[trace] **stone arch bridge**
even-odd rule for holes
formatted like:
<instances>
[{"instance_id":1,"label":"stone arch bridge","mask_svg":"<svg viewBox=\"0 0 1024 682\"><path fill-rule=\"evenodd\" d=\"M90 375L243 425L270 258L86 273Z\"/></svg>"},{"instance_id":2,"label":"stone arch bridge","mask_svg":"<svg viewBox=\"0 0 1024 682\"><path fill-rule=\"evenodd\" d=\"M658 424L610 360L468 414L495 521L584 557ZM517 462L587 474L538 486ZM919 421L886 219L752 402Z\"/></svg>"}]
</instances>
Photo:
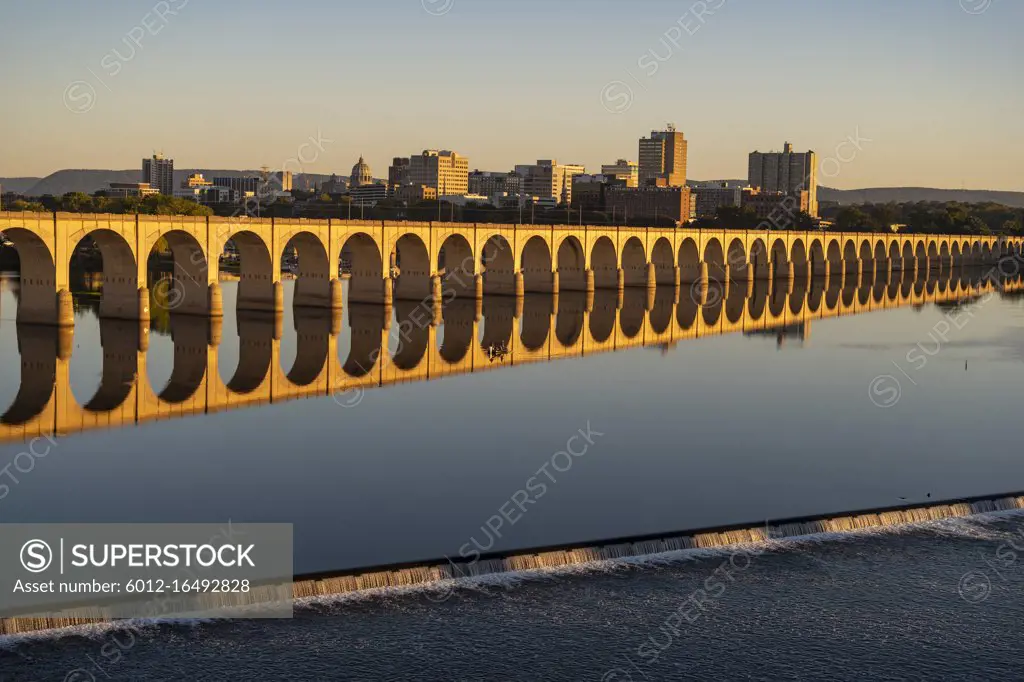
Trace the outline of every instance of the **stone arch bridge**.
<instances>
[{"instance_id":1,"label":"stone arch bridge","mask_svg":"<svg viewBox=\"0 0 1024 682\"><path fill-rule=\"evenodd\" d=\"M282 366L283 313L238 313L239 361L230 376L222 376L219 357L223 320L187 315L171 315L170 334L174 344L172 372L164 388L152 385L148 377L149 323L105 317L99 321L103 356L100 384L89 398L77 400L70 383L74 328L19 324L17 331L22 380L11 406L0 405L0 443L131 425L298 399L332 396L341 407L356 407L367 389L651 346L666 348L688 340L731 334L783 334L798 327L805 338L816 320L929 304L959 304L998 294L1014 296L1024 291L1024 278L974 270L910 277L897 274L871 281L831 280L764 281L716 288L713 297L702 287L692 286L684 293L670 287L515 297L489 296L481 300L396 301L393 308L360 304L345 310L296 309L293 318L296 334L295 358L290 368ZM488 350L496 347L504 349L500 359Z\"/></svg>"},{"instance_id":2,"label":"stone arch bridge","mask_svg":"<svg viewBox=\"0 0 1024 682\"><path fill-rule=\"evenodd\" d=\"M486 294L520 296L530 292L617 290L704 281L792 280L801 277L883 277L895 271L931 272L959 266L991 264L1006 256L1021 256L1022 240L1018 237L816 232L773 232L594 226L437 223L5 212L0 214L0 230L14 243L22 262L18 322L38 324L74 325L68 273L74 248L86 237L93 238L102 256L104 273L100 317L141 320L150 318L147 261L158 242L166 243L174 257L175 312L218 317L222 312L218 265L211 267L230 239L240 256L240 278L237 305L240 310L282 311L284 304L280 270L286 249L294 248L299 254L295 306L338 309L344 305L341 279L348 279L348 302L391 304L393 300L420 300L445 296L482 298Z\"/></svg>"}]
</instances>

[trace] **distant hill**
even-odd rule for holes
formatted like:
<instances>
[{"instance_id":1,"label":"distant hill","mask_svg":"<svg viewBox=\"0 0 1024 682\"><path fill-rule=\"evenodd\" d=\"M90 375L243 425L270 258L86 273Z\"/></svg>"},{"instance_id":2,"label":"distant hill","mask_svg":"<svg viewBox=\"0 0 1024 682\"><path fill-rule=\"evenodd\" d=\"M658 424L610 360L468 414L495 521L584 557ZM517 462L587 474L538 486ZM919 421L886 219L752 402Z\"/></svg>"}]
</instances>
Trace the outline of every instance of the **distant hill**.
<instances>
[{"instance_id":1,"label":"distant hill","mask_svg":"<svg viewBox=\"0 0 1024 682\"><path fill-rule=\"evenodd\" d=\"M1024 192L981 190L966 190L911 187L873 188L841 190L820 186L818 199L822 202L833 202L843 205L870 203L904 203L924 201L977 203L992 202L1014 207L1024 208ZM53 195L57 196L76 191L90 194L105 188L112 182L139 182L141 170L106 170L68 169L56 172L44 178L21 177L0 179L4 192L14 192L31 196ZM176 187L192 173L201 173L208 179L215 177L234 177L259 175L259 170L176 169L175 173ZM296 188L311 187L326 180L328 175L296 174L293 180ZM743 187L747 182L742 179L713 180L733 187ZM703 181L689 180L691 186Z\"/></svg>"},{"instance_id":2,"label":"distant hill","mask_svg":"<svg viewBox=\"0 0 1024 682\"><path fill-rule=\"evenodd\" d=\"M29 189L39 182L42 178L34 177L18 177L16 178L0 178L0 186L3 192L25 193Z\"/></svg>"},{"instance_id":3,"label":"distant hill","mask_svg":"<svg viewBox=\"0 0 1024 682\"><path fill-rule=\"evenodd\" d=\"M40 196L48 194L58 196L71 192L82 192L90 194L108 187L111 182L122 182L126 183L139 182L141 178L141 171L137 169L122 170L65 169L54 173L44 178L0 178L0 183L5 191L16 192L30 196ZM201 173L208 179L215 177L234 177L259 175L259 170L176 169L174 173L175 186L179 186L191 173Z\"/></svg>"},{"instance_id":4,"label":"distant hill","mask_svg":"<svg viewBox=\"0 0 1024 682\"><path fill-rule=\"evenodd\" d=\"M1024 208L1024 192L981 190L966 190L911 187L877 188L870 188L854 190L840 190L819 186L818 201L834 202L844 205L871 203L881 203L948 202L977 203L991 202L1013 207Z\"/></svg>"}]
</instances>

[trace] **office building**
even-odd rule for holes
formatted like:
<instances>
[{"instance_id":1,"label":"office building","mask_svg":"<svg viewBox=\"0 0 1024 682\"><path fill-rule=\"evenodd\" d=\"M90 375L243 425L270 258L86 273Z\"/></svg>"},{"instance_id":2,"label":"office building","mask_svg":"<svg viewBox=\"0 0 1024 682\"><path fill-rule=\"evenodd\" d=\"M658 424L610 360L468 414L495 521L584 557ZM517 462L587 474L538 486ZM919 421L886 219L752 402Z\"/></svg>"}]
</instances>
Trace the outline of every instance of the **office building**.
<instances>
[{"instance_id":1,"label":"office building","mask_svg":"<svg viewBox=\"0 0 1024 682\"><path fill-rule=\"evenodd\" d=\"M112 182L104 192L109 197L115 198L144 197L162 193L148 183L120 183Z\"/></svg>"},{"instance_id":2,"label":"office building","mask_svg":"<svg viewBox=\"0 0 1024 682\"><path fill-rule=\"evenodd\" d=\"M691 215L690 207L691 203L690 189L684 186L662 187L648 185L637 188L611 187L606 192L605 211L613 214L614 221L624 223L630 221L647 221L651 224L657 224L669 218L678 226L688 221Z\"/></svg>"},{"instance_id":3,"label":"office building","mask_svg":"<svg viewBox=\"0 0 1024 682\"><path fill-rule=\"evenodd\" d=\"M530 165L516 165L515 172L523 177L523 193L528 196L532 196L542 199L552 199L558 204L572 204L572 176L585 174L585 167L577 164L560 164L555 160L538 160L536 164Z\"/></svg>"},{"instance_id":4,"label":"office building","mask_svg":"<svg viewBox=\"0 0 1024 682\"><path fill-rule=\"evenodd\" d=\"M681 187L686 185L687 161L687 143L683 133L677 131L671 123L665 131L652 131L651 136L647 138L641 138L639 142L639 185L655 185L665 187Z\"/></svg>"},{"instance_id":5,"label":"office building","mask_svg":"<svg viewBox=\"0 0 1024 682\"><path fill-rule=\"evenodd\" d=\"M422 185L436 189L440 195L463 195L468 193L468 158L447 150L425 150L421 154L410 157L409 185Z\"/></svg>"},{"instance_id":6,"label":"office building","mask_svg":"<svg viewBox=\"0 0 1024 682\"><path fill-rule=\"evenodd\" d=\"M598 175L575 175L572 179L572 198L573 206L583 210L600 211L605 211L607 193L611 187L625 188L629 186L626 179L602 174Z\"/></svg>"},{"instance_id":7,"label":"office building","mask_svg":"<svg viewBox=\"0 0 1024 682\"><path fill-rule=\"evenodd\" d=\"M793 151L793 145L786 141L783 152L775 152L763 153L756 151L749 155L748 170L748 182L750 186L765 192L774 193L778 192L795 195L807 190L809 198L807 213L814 217L818 217L816 153L812 151L799 153Z\"/></svg>"},{"instance_id":8,"label":"office building","mask_svg":"<svg viewBox=\"0 0 1024 682\"><path fill-rule=\"evenodd\" d=\"M792 225L796 211L810 213L810 194L806 189L798 192L765 192L752 188L743 190L741 204L743 208L750 209L762 220L772 220L776 222L776 229L793 229Z\"/></svg>"},{"instance_id":9,"label":"office building","mask_svg":"<svg viewBox=\"0 0 1024 682\"><path fill-rule=\"evenodd\" d=\"M743 187L730 186L726 183L703 183L690 188L694 206L694 218L715 217L720 207L738 207L742 206Z\"/></svg>"},{"instance_id":10,"label":"office building","mask_svg":"<svg viewBox=\"0 0 1024 682\"><path fill-rule=\"evenodd\" d=\"M486 172L475 170L468 176L468 194L491 196L497 194L517 195L523 193L523 177L514 171L508 172Z\"/></svg>"},{"instance_id":11,"label":"office building","mask_svg":"<svg viewBox=\"0 0 1024 682\"><path fill-rule=\"evenodd\" d=\"M161 194L172 196L174 189L174 159L165 159L162 154L155 154L150 158L142 160L142 175L141 182L147 184Z\"/></svg>"},{"instance_id":12,"label":"office building","mask_svg":"<svg viewBox=\"0 0 1024 682\"><path fill-rule=\"evenodd\" d=\"M639 166L637 162L622 159L618 159L615 164L610 164L602 165L601 170L601 175L617 178L625 181L627 187L635 188L639 186Z\"/></svg>"},{"instance_id":13,"label":"office building","mask_svg":"<svg viewBox=\"0 0 1024 682\"><path fill-rule=\"evenodd\" d=\"M394 157L388 173L388 180L387 184L390 192L397 188L411 184L410 177L410 159L406 157Z\"/></svg>"}]
</instances>

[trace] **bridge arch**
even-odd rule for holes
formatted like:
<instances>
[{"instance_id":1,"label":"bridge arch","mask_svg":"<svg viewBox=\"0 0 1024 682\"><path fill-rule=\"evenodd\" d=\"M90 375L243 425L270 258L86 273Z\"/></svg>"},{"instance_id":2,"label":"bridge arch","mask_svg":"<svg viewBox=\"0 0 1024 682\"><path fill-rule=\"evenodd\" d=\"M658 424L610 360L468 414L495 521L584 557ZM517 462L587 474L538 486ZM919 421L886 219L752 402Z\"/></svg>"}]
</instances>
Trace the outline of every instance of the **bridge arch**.
<instances>
[{"instance_id":1,"label":"bridge arch","mask_svg":"<svg viewBox=\"0 0 1024 682\"><path fill-rule=\"evenodd\" d=\"M572 235L566 235L560 241L557 248L557 270L559 274L559 288L569 291L586 291L586 253L580 240Z\"/></svg>"},{"instance_id":2,"label":"bridge arch","mask_svg":"<svg viewBox=\"0 0 1024 682\"><path fill-rule=\"evenodd\" d=\"M535 235L529 238L523 247L521 259L524 286L525 292L533 292L550 293L553 289L552 255L547 240L540 236Z\"/></svg>"},{"instance_id":3,"label":"bridge arch","mask_svg":"<svg viewBox=\"0 0 1024 682\"><path fill-rule=\"evenodd\" d=\"M670 241L666 237L661 237L656 240L652 249L651 262L653 263L655 272L655 283L659 286L673 286L675 283L675 265L674 250Z\"/></svg>"},{"instance_id":4,"label":"bridge arch","mask_svg":"<svg viewBox=\"0 0 1024 682\"><path fill-rule=\"evenodd\" d=\"M229 263L237 257L239 279L236 306L239 310L274 311L275 282L279 280L279 275L273 271L271 252L266 241L254 231L242 230L230 235L225 241L223 247Z\"/></svg>"},{"instance_id":5,"label":"bridge arch","mask_svg":"<svg viewBox=\"0 0 1024 682\"><path fill-rule=\"evenodd\" d=\"M778 238L773 241L771 252L771 261L775 267L775 271L779 272L780 268L786 268L790 262L790 258L789 251L785 242L782 238Z\"/></svg>"},{"instance_id":6,"label":"bridge arch","mask_svg":"<svg viewBox=\"0 0 1024 682\"><path fill-rule=\"evenodd\" d=\"M848 267L856 263L858 258L858 251L857 246L853 239L847 239L844 245L843 258L846 262Z\"/></svg>"},{"instance_id":7,"label":"bridge arch","mask_svg":"<svg viewBox=\"0 0 1024 682\"><path fill-rule=\"evenodd\" d=\"M139 296L138 267L133 247L119 232L106 228L100 228L85 232L68 257L67 270L70 279L71 269L77 258L81 258L90 240L94 243L98 250L102 264L103 278L99 313L101 317L110 317L124 319L139 319Z\"/></svg>"},{"instance_id":8,"label":"bridge arch","mask_svg":"<svg viewBox=\"0 0 1024 682\"><path fill-rule=\"evenodd\" d=\"M823 245L820 239L814 238L811 242L809 253L810 263L810 271L813 276L820 276L825 274L828 266Z\"/></svg>"},{"instance_id":9,"label":"bridge arch","mask_svg":"<svg viewBox=\"0 0 1024 682\"><path fill-rule=\"evenodd\" d=\"M342 245L340 252L340 267L342 279L347 279L348 303L364 303L381 304L385 301L383 258L377 240L362 231L349 236Z\"/></svg>"},{"instance_id":10,"label":"bridge arch","mask_svg":"<svg viewBox=\"0 0 1024 682\"><path fill-rule=\"evenodd\" d=\"M13 244L19 258L19 286L20 294L18 302L17 319L18 323L39 324L53 324L57 321L58 313L57 308L56 269L53 254L48 244L33 231L25 228L16 227L5 230L4 234Z\"/></svg>"},{"instance_id":11,"label":"bridge arch","mask_svg":"<svg viewBox=\"0 0 1024 682\"><path fill-rule=\"evenodd\" d=\"M392 271L397 275L394 279L394 299L421 301L432 297L431 276L431 262L427 246L417 233L407 232L396 239L394 251L390 255Z\"/></svg>"},{"instance_id":12,"label":"bridge arch","mask_svg":"<svg viewBox=\"0 0 1024 682\"><path fill-rule=\"evenodd\" d=\"M677 262L680 269L680 277L682 282L687 283L694 282L699 278L700 272L700 256L697 244L694 239L688 237L683 240L678 249Z\"/></svg>"},{"instance_id":13,"label":"bridge arch","mask_svg":"<svg viewBox=\"0 0 1024 682\"><path fill-rule=\"evenodd\" d=\"M724 270L725 260L725 256L721 242L717 238L713 237L706 242L704 250L704 261L707 265L709 280L722 281L726 274Z\"/></svg>"},{"instance_id":14,"label":"bridge arch","mask_svg":"<svg viewBox=\"0 0 1024 682\"><path fill-rule=\"evenodd\" d=\"M183 230L173 229L162 234L148 254L147 271L147 286L149 290L151 312L156 315L155 309L164 309L172 313L177 312L189 314L202 315L210 312L209 287L208 283L211 278L207 256L202 246L192 233ZM165 251L158 250L161 243L167 246Z\"/></svg>"},{"instance_id":15,"label":"bridge arch","mask_svg":"<svg viewBox=\"0 0 1024 682\"><path fill-rule=\"evenodd\" d=\"M808 254L804 241L800 238L796 238L791 247L791 254L790 259L793 264L801 269L801 274L805 276L807 272Z\"/></svg>"},{"instance_id":16,"label":"bridge arch","mask_svg":"<svg viewBox=\"0 0 1024 682\"><path fill-rule=\"evenodd\" d=\"M484 295L515 295L515 257L511 245L503 235L495 234L488 237L481 250L481 264L484 281Z\"/></svg>"},{"instance_id":17,"label":"bridge arch","mask_svg":"<svg viewBox=\"0 0 1024 682\"><path fill-rule=\"evenodd\" d=\"M769 260L767 247L763 239L757 238L752 243L750 247L749 262L753 269L753 275L755 279L764 279L769 278L768 267Z\"/></svg>"},{"instance_id":18,"label":"bridge arch","mask_svg":"<svg viewBox=\"0 0 1024 682\"><path fill-rule=\"evenodd\" d=\"M618 263L615 246L611 239L603 235L595 241L591 251L591 268L594 274L595 287L605 289L617 289L618 271Z\"/></svg>"},{"instance_id":19,"label":"bridge arch","mask_svg":"<svg viewBox=\"0 0 1024 682\"><path fill-rule=\"evenodd\" d=\"M442 291L445 298L452 296L456 298L475 294L476 290L475 269L476 258L472 246L466 237L454 232L444 239L437 252L437 272L442 274Z\"/></svg>"},{"instance_id":20,"label":"bridge arch","mask_svg":"<svg viewBox=\"0 0 1024 682\"><path fill-rule=\"evenodd\" d=\"M630 236L623 245L621 259L625 287L641 287L646 286L647 276L647 257L643 242L635 236Z\"/></svg>"},{"instance_id":21,"label":"bridge arch","mask_svg":"<svg viewBox=\"0 0 1024 682\"><path fill-rule=\"evenodd\" d=\"M729 243L726 256L726 262L728 270L728 274L730 278L738 278L746 275L746 271L748 264L748 258L745 245L742 239L738 238L733 238Z\"/></svg>"},{"instance_id":22,"label":"bridge arch","mask_svg":"<svg viewBox=\"0 0 1024 682\"><path fill-rule=\"evenodd\" d=\"M297 258L297 264L293 303L293 307L311 307L330 308L331 304L330 284L332 277L327 249L319 236L309 232L302 231L293 235L285 246L282 255L282 263L287 258Z\"/></svg>"},{"instance_id":23,"label":"bridge arch","mask_svg":"<svg viewBox=\"0 0 1024 682\"><path fill-rule=\"evenodd\" d=\"M391 327L388 342L392 364L401 371L406 372L414 370L425 361L430 342L431 325L424 322L430 318L429 311L424 311L424 300L407 299L396 299L394 303L394 313L397 323Z\"/></svg>"},{"instance_id":24,"label":"bridge arch","mask_svg":"<svg viewBox=\"0 0 1024 682\"><path fill-rule=\"evenodd\" d=\"M843 272L841 271L843 255L838 239L831 239L828 244L826 256L829 271L834 274Z\"/></svg>"}]
</instances>

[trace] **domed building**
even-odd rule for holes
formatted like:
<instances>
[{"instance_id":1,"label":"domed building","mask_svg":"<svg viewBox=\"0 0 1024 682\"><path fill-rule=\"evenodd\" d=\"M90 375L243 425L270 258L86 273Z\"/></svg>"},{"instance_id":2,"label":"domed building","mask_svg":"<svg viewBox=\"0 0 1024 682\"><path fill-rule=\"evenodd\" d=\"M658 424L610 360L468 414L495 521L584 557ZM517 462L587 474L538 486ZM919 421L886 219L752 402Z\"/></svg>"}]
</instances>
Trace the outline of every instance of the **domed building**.
<instances>
[{"instance_id":1,"label":"domed building","mask_svg":"<svg viewBox=\"0 0 1024 682\"><path fill-rule=\"evenodd\" d=\"M352 170L349 187L353 188L371 184L373 183L373 177L371 169L362 156L360 156L359 160Z\"/></svg>"}]
</instances>

